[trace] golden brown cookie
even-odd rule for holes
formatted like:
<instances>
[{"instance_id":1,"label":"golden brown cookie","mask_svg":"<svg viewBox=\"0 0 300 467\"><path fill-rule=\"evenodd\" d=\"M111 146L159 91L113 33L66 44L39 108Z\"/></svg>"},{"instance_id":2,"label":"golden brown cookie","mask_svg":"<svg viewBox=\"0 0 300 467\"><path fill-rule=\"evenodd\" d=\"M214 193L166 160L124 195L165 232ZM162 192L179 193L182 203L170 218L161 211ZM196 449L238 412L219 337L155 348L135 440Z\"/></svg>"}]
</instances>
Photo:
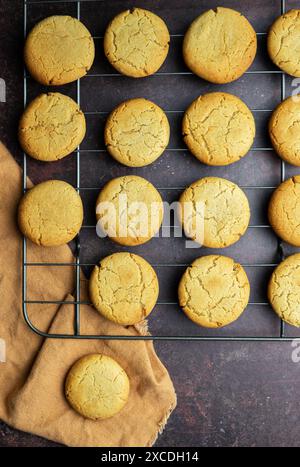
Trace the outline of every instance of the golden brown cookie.
<instances>
[{"instance_id":1,"label":"golden brown cookie","mask_svg":"<svg viewBox=\"0 0 300 467\"><path fill-rule=\"evenodd\" d=\"M137 78L154 74L160 68L167 56L169 48L170 36L166 25L162 19L150 11L139 8L134 8L122 12L113 19L106 30L104 38L104 51L107 58L113 67L121 73L125 75Z\"/></svg>"},{"instance_id":2,"label":"golden brown cookie","mask_svg":"<svg viewBox=\"0 0 300 467\"><path fill-rule=\"evenodd\" d=\"M246 307L248 303L250 292L250 285L245 271L242 266L229 257L213 255L199 257L185 271L181 279L178 292L180 305L189 319L201 326L212 328L222 327L231 323L237 319Z\"/></svg>"},{"instance_id":3,"label":"golden brown cookie","mask_svg":"<svg viewBox=\"0 0 300 467\"><path fill-rule=\"evenodd\" d=\"M129 397L130 385L128 377L126 373L120 365L113 359L105 355L99 354L91 354L83 357L76 362L71 368L67 376L65 384L65 394L68 401L74 410L84 417L94 420L105 419L112 417L121 411L127 402Z\"/></svg>"},{"instance_id":4,"label":"golden brown cookie","mask_svg":"<svg viewBox=\"0 0 300 467\"><path fill-rule=\"evenodd\" d=\"M27 68L31 75L40 83L46 85L62 85L77 80L86 74L93 64L95 53L94 41L87 28L78 20L69 16L49 16L35 25L28 35L25 44L24 57Z\"/></svg>"},{"instance_id":5,"label":"golden brown cookie","mask_svg":"<svg viewBox=\"0 0 300 467\"><path fill-rule=\"evenodd\" d=\"M248 152L253 142L255 134L255 122L252 114L248 107L240 99L233 95L222 92L215 92L202 95L195 100L186 111L184 115L182 129L185 142L191 152L202 162L209 165L217 166L230 164L238 160Z\"/></svg>"},{"instance_id":6,"label":"golden brown cookie","mask_svg":"<svg viewBox=\"0 0 300 467\"><path fill-rule=\"evenodd\" d=\"M256 33L247 19L240 12L227 8L219 7L214 10L208 10L202 14L193 21L185 35L183 45L183 54L186 64L195 74L208 81L215 83L227 83L238 79L250 66L255 58L257 47L257 42Z\"/></svg>"},{"instance_id":7,"label":"golden brown cookie","mask_svg":"<svg viewBox=\"0 0 300 467\"><path fill-rule=\"evenodd\" d=\"M278 188L272 194L269 204L268 214L270 223L276 234L284 241L292 245L300 247L300 175L297 175L280 184Z\"/></svg>"},{"instance_id":8,"label":"golden brown cookie","mask_svg":"<svg viewBox=\"0 0 300 467\"><path fill-rule=\"evenodd\" d=\"M101 260L99 266L95 266L90 278L89 287L91 300L96 309L106 318L121 325L133 325L141 321L147 317L155 306L158 297L159 287L158 280L155 272L151 265L140 256L125 252L119 252L111 255Z\"/></svg>"},{"instance_id":9,"label":"golden brown cookie","mask_svg":"<svg viewBox=\"0 0 300 467\"><path fill-rule=\"evenodd\" d=\"M268 298L274 310L281 319L294 326L300 327L300 254L299 253L290 256L279 264L273 272L268 285Z\"/></svg>"},{"instance_id":10,"label":"golden brown cookie","mask_svg":"<svg viewBox=\"0 0 300 467\"><path fill-rule=\"evenodd\" d=\"M300 167L300 95L296 96L291 96L278 105L272 114L269 124L269 132L272 144L274 148L280 157L289 163Z\"/></svg>"},{"instance_id":11,"label":"golden brown cookie","mask_svg":"<svg viewBox=\"0 0 300 467\"><path fill-rule=\"evenodd\" d=\"M248 200L243 191L234 183L225 179L214 177L205 177L195 182L184 191L180 198L180 210L179 215L186 235L206 247L215 248L221 248L226 247L238 241L240 237L244 234L248 226L250 218L250 210Z\"/></svg>"},{"instance_id":12,"label":"golden brown cookie","mask_svg":"<svg viewBox=\"0 0 300 467\"><path fill-rule=\"evenodd\" d=\"M140 167L145 166L155 161L163 152L168 145L170 134L170 128L168 120L163 110L151 101L141 98L136 98L124 102L112 111L107 120L104 133L105 140L105 144L109 152L116 160L125 165L131 167Z\"/></svg>"},{"instance_id":13,"label":"golden brown cookie","mask_svg":"<svg viewBox=\"0 0 300 467\"><path fill-rule=\"evenodd\" d=\"M162 222L163 216L163 204L160 194L150 182L139 176L125 176L113 179L107 183L99 194L96 205L96 215L98 223L97 228L106 234L113 240L122 245L132 246L142 244L151 239L158 231Z\"/></svg>"},{"instance_id":14,"label":"golden brown cookie","mask_svg":"<svg viewBox=\"0 0 300 467\"><path fill-rule=\"evenodd\" d=\"M299 49L300 45L300 10L291 10L277 18L270 28L267 39L267 46L269 55L271 59L280 69L289 74L296 77L300 77Z\"/></svg>"},{"instance_id":15,"label":"golden brown cookie","mask_svg":"<svg viewBox=\"0 0 300 467\"><path fill-rule=\"evenodd\" d=\"M43 161L54 161L62 158L73 152L82 141L85 135L86 129L86 124L84 114L79 108L76 102L69 97L58 93L50 93L46 94L42 94L33 100L26 108L21 118L19 125L19 141L24 151L33 158Z\"/></svg>"},{"instance_id":16,"label":"golden brown cookie","mask_svg":"<svg viewBox=\"0 0 300 467\"><path fill-rule=\"evenodd\" d=\"M21 200L19 205L18 214L18 221L20 229L25 236L38 245L49 246L58 246L70 242L77 234L81 227L83 219L83 207L81 199L79 195L71 185L61 180L50 180L41 183L28 190Z\"/></svg>"}]
</instances>

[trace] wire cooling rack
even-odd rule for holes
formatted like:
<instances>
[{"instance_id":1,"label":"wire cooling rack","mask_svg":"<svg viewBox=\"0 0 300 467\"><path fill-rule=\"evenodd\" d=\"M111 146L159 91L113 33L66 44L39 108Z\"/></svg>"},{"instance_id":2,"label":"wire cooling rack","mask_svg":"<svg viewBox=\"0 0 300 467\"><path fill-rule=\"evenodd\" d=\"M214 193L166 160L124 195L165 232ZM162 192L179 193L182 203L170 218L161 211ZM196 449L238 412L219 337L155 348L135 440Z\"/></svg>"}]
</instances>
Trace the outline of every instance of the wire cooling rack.
<instances>
[{"instance_id":1,"label":"wire cooling rack","mask_svg":"<svg viewBox=\"0 0 300 467\"><path fill-rule=\"evenodd\" d=\"M26 322L32 331L44 337L53 338L80 339L105 339L134 340L187 340L210 341L291 341L295 337L285 336L285 323L281 320L279 334L274 336L259 336L201 335L160 335L142 336L104 335L85 335L80 332L80 306L91 302L82 300L80 294L80 275L81 267L95 265L91 263L84 263L80 261L80 233L76 238L76 246L74 256L74 262L68 263L34 263L27 260L27 240L23 236L22 301L23 314ZM31 300L27 299L27 269L36 266L71 266L75 268L75 286L74 301L59 300L55 301ZM29 318L28 307L31 304L41 305L46 304L60 305L67 304L74 306L74 333L70 335L44 332L36 328ZM82 151L79 146L76 151L76 189L78 193L88 190L99 191L99 187L92 187L86 188L81 186L80 155ZM245 74L281 74L281 100L285 99L286 90L285 79L285 74L279 70L264 71L260 70L249 70ZM29 4L50 3L50 0L24 0L24 38L27 34L28 10ZM51 0L51 3L66 3L75 4L77 8L77 17L80 21L81 6L82 0ZM24 152L23 159L23 193L27 191L27 156ZM269 263L259 264L242 264L247 267L268 268L274 268L277 264ZM27 104L28 76L24 69L24 108ZM277 186L239 186L251 190L259 189L274 190ZM157 75L192 75L190 71L178 72L158 72ZM89 73L89 76L97 77L110 76L117 76L117 73ZM273 151L273 147L255 147L250 151ZM271 228L268 224L249 225L250 229ZM80 106L81 95L80 88L80 80L77 80L77 102ZM282 243L278 239L278 250L280 259L284 259ZM285 163L281 160L281 182L285 180ZM268 306L268 302L249 302L248 306ZM175 302L158 302L158 305L179 305ZM106 150L96 149L84 149L83 152L100 152ZM271 109L251 109L255 112L271 112ZM281 13L285 13L285 0L281 0ZM178 267L184 267L188 264L175 264L167 266ZM183 151L183 148L175 148L168 151ZM88 114L100 114L106 112L84 112ZM84 225L82 229L96 227L89 225ZM265 32L257 32L258 36L267 34ZM175 34L170 37L180 37L182 34ZM102 39L102 36L94 36L94 39ZM173 189L182 189L186 187L173 187ZM99 0L87 0L91 2L99 2ZM164 187L159 189L163 191Z\"/></svg>"}]
</instances>

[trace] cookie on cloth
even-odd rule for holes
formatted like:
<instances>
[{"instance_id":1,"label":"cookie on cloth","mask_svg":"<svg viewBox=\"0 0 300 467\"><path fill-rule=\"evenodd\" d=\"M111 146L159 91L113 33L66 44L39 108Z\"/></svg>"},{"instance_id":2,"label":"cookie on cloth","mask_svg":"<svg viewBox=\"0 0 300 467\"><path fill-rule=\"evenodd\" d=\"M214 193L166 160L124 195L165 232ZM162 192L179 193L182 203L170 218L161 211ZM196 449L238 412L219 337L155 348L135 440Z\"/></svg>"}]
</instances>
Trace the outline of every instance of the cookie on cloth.
<instances>
[{"instance_id":1,"label":"cookie on cloth","mask_svg":"<svg viewBox=\"0 0 300 467\"><path fill-rule=\"evenodd\" d=\"M84 417L94 420L105 419L112 417L120 412L126 404L129 398L130 386L129 378L123 368L112 358L102 354L89 354L78 360L71 368L67 376L65 384L65 395L72 408Z\"/></svg>"}]
</instances>

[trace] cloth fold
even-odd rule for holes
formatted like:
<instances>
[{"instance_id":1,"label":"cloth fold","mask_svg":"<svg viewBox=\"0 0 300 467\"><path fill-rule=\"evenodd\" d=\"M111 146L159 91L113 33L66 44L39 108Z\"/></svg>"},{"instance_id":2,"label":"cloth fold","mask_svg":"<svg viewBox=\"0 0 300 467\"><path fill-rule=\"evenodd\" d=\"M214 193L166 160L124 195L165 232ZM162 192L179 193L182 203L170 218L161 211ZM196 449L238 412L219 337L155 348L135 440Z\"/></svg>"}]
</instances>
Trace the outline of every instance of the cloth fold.
<instances>
[{"instance_id":1,"label":"cloth fold","mask_svg":"<svg viewBox=\"0 0 300 467\"><path fill-rule=\"evenodd\" d=\"M12 426L70 446L151 446L176 404L176 395L168 372L157 356L151 341L130 341L54 339L44 339L31 331L24 321L21 310L21 237L16 226L16 212L21 193L21 170L6 148L0 143L0 249L1 253L0 272L0 338L6 342L6 363L0 363L0 418ZM91 421L79 416L66 402L63 391L65 377L71 365L82 355L98 352L114 357L128 373L131 384L130 398L123 410L113 418L102 421ZM28 269L27 295L30 300L73 300L71 293L74 287L74 268L67 266L33 266ZM33 304L27 309L31 320L39 330L69 334L73 333L74 305L63 305L58 310L54 304L44 305ZM85 305L81 307L82 333L93 334L113 334L142 335L145 331L145 326L123 328L104 319L89 306ZM68 246L49 248L39 247L28 241L27 260L33 262L73 262L73 256Z\"/></svg>"}]
</instances>

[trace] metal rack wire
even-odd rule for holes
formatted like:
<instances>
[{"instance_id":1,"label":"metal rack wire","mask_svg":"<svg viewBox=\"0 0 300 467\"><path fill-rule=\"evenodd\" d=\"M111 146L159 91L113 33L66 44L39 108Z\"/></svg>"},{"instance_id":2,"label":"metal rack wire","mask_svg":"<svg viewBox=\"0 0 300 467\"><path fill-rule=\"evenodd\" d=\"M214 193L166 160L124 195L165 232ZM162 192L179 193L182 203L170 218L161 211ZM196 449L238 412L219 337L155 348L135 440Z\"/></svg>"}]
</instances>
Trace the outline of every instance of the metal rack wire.
<instances>
[{"instance_id":1,"label":"metal rack wire","mask_svg":"<svg viewBox=\"0 0 300 467\"><path fill-rule=\"evenodd\" d=\"M134 340L186 340L209 341L290 341L294 338L285 336L285 324L281 319L279 336L211 336L155 335L147 336L99 335L85 335L80 333L80 306L91 302L81 300L80 291L80 273L81 267L94 266L94 263L84 263L80 261L80 233L76 238L76 245L74 257L74 261L69 263L54 263L31 262L27 261L27 240L23 236L22 301L22 305L24 318L29 327L36 333L44 337L53 338L80 339L105 339ZM59 300L55 301L31 300L27 299L27 268L36 266L71 266L75 268L75 286L74 301ZM47 333L36 328L29 318L27 306L31 304L54 304L58 305L69 304L74 306L74 331L73 335L65 334ZM80 152L104 152L106 149L87 149L81 150L79 146L76 151L76 189L78 193L87 190L99 191L99 187L82 187L80 179ZM269 73L281 75L281 100L285 99L285 74L279 70L264 71L260 70L248 70L246 74L260 74ZM27 9L29 4L48 3L50 0L24 0L24 38L27 33ZM27 191L27 156L24 152L23 159L23 193ZM77 18L80 19L81 0L52 0L51 3L72 3L77 5ZM242 265L246 267L273 268L278 264L272 263L253 263ZM184 72L159 72L154 76L183 75L191 75L190 71ZM27 104L27 84L28 77L24 68L24 108ZM116 76L121 76L117 73L88 73L89 77ZM241 188L273 190L276 186L241 186ZM189 264L152 264L156 266L185 267ZM250 151L273 151L273 147L255 147ZM281 181L285 181L285 163L281 160ZM170 190L180 190L186 187L159 187L159 191ZM268 302L250 302L248 306L268 306ZM85 112L86 115L104 115L108 112L95 111ZM77 102L80 106L80 80L77 80ZM248 226L252 228L270 228L269 225L258 224ZM278 241L278 249L281 259L283 258L281 241ZM177 305L177 302L158 302L158 305ZM270 112L273 110L263 109L252 109L253 112ZM285 13L285 0L281 0L281 12ZM186 151L186 149L178 148L168 148L168 151ZM183 111L170 110L165 113L182 113ZM83 228L95 228L95 225L83 225ZM175 34L170 37L181 37L181 34ZM103 36L94 36L94 39L101 39ZM264 31L257 35L266 35ZM96 2L100 0L88 0Z\"/></svg>"}]
</instances>

